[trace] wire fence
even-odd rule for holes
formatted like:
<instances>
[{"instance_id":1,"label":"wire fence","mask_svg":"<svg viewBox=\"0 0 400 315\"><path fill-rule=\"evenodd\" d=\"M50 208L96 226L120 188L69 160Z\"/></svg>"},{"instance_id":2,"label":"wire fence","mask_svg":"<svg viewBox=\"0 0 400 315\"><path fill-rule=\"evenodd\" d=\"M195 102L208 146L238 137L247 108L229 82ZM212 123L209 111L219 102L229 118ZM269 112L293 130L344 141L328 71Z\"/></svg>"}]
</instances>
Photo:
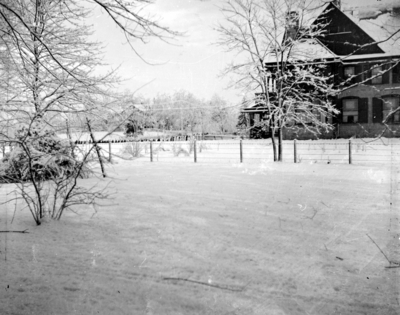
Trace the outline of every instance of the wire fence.
<instances>
[{"instance_id":1,"label":"wire fence","mask_svg":"<svg viewBox=\"0 0 400 315\"><path fill-rule=\"evenodd\" d=\"M151 162L166 161L170 162L177 161L183 163L259 163L265 161L273 161L273 148L271 139L259 140L241 140L237 139L223 140L193 140L187 141L150 141L138 142L133 140L129 141L104 141L98 144L105 159L121 158L128 160L142 159ZM333 140L301 141L297 140L291 141L286 140L282 142L283 162L293 163L362 164L395 164L400 165L400 139L381 139L369 142L361 139L351 140ZM93 144L89 141L76 141L76 155L84 154ZM3 146L2 150L3 156L10 150Z\"/></svg>"},{"instance_id":2,"label":"wire fence","mask_svg":"<svg viewBox=\"0 0 400 315\"><path fill-rule=\"evenodd\" d=\"M99 143L106 158L111 159L115 157L130 159L142 159L154 162L161 161L174 161L196 163L208 162L213 163L259 163L263 161L273 161L273 147L270 139L264 140L200 140L173 142L166 141L154 142ZM358 139L353 140L283 141L282 145L283 161L291 163L364 164L387 164L394 163L400 165L400 139L388 139L369 142ZM89 146L80 144L82 150L84 145Z\"/></svg>"}]
</instances>

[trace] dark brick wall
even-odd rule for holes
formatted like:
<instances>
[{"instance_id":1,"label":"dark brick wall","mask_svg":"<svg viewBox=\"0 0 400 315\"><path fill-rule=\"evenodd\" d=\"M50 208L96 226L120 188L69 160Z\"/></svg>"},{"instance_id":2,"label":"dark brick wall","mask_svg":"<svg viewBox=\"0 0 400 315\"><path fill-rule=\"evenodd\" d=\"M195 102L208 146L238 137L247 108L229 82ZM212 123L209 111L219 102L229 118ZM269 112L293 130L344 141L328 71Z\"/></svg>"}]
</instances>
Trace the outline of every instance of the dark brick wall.
<instances>
[{"instance_id":1,"label":"dark brick wall","mask_svg":"<svg viewBox=\"0 0 400 315\"><path fill-rule=\"evenodd\" d=\"M300 128L292 129L284 129L284 140L291 140L296 139L300 140L319 139L351 138L353 137L358 138L373 138L381 135L387 138L400 137L400 124L395 124L389 125L389 129L388 129L382 134L384 128L384 124L340 124L336 126L336 128L328 132L321 132L321 134L315 135L308 131L304 130Z\"/></svg>"}]
</instances>

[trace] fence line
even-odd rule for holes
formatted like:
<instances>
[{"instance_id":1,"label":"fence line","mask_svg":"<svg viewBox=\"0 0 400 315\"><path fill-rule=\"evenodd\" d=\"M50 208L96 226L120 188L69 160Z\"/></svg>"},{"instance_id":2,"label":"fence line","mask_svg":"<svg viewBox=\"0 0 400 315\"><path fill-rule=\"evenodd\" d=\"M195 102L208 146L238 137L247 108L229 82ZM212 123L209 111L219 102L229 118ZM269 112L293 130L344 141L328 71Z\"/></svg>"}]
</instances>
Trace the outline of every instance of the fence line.
<instances>
[{"instance_id":1,"label":"fence line","mask_svg":"<svg viewBox=\"0 0 400 315\"><path fill-rule=\"evenodd\" d=\"M113 153L120 156L121 150L129 158L137 158L148 159L153 162L162 161L174 161L199 163L204 162L221 162L250 163L267 160L273 161L273 152L271 140L194 140L192 141L171 142L165 141L158 141L119 143L114 143L112 147ZM344 163L349 164L390 163L400 163L400 143L380 144L363 142L356 140L345 140L332 142L308 141L283 141L283 162L301 163L305 161L317 163ZM130 152L127 152L126 146L131 147ZM134 146L135 150L131 150Z\"/></svg>"},{"instance_id":2,"label":"fence line","mask_svg":"<svg viewBox=\"0 0 400 315\"><path fill-rule=\"evenodd\" d=\"M105 158L111 161L113 157L132 159L140 158L151 162L164 161L174 161L200 163L205 162L217 162L252 163L259 161L273 161L273 151L271 139L253 140L232 139L228 140L200 140L192 139L188 141L136 141L132 139L124 139L122 140L110 140L96 142L101 149ZM307 140L303 141L297 140L292 141L284 140L282 144L283 148L283 161L294 163L310 162L315 163L339 163L354 164L393 163L400 164L400 139L387 139L383 141L369 142L357 139L350 140L314 141ZM78 154L85 152L92 145L92 141L75 141ZM3 156L10 151L10 147L3 141L0 150Z\"/></svg>"}]
</instances>

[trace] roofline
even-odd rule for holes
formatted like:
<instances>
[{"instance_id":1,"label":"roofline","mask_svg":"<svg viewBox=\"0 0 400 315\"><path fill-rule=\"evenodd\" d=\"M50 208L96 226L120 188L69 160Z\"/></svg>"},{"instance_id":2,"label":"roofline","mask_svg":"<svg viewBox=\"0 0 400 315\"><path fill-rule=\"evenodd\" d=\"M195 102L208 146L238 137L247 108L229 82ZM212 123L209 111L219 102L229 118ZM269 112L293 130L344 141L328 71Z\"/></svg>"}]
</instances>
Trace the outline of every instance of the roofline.
<instances>
[{"instance_id":1,"label":"roofline","mask_svg":"<svg viewBox=\"0 0 400 315\"><path fill-rule=\"evenodd\" d=\"M337 62L339 58L333 57L335 58L324 58L311 60L303 62L302 64L321 64ZM263 64L266 66L271 66L276 67L277 65L277 63L275 62L267 62ZM291 64L291 62L289 61L284 62L287 64ZM301 60L298 60L298 61L300 65ZM280 62L278 63L280 64L282 63Z\"/></svg>"},{"instance_id":2,"label":"roofline","mask_svg":"<svg viewBox=\"0 0 400 315\"><path fill-rule=\"evenodd\" d=\"M353 59L345 59L338 57L333 58L319 59L311 60L308 62L304 62L304 64L321 64L334 63L338 63L340 62L344 64L348 64L364 62L364 63L382 61L382 62L387 61L394 59L400 59L400 55L393 55L391 56L381 56L362 58L362 56L359 57L361 58ZM265 66L271 66L276 67L276 62L271 62L267 63L264 63ZM286 63L290 64L290 61Z\"/></svg>"},{"instance_id":3,"label":"roofline","mask_svg":"<svg viewBox=\"0 0 400 315\"><path fill-rule=\"evenodd\" d=\"M400 55L396 55L398 56L384 57L366 58L355 59L343 60L342 59L342 63L345 64L354 64L365 63L382 62L399 61L400 59Z\"/></svg>"},{"instance_id":4,"label":"roofline","mask_svg":"<svg viewBox=\"0 0 400 315\"><path fill-rule=\"evenodd\" d=\"M334 56L336 56L336 54L325 45L316 37L317 38L312 38L317 41L317 43L327 51Z\"/></svg>"},{"instance_id":5,"label":"roofline","mask_svg":"<svg viewBox=\"0 0 400 315\"><path fill-rule=\"evenodd\" d=\"M254 107L250 107L242 109L241 112L258 112L263 111L265 112L269 110L268 107L264 106L263 107L259 107L255 109L254 106L258 106L256 105L256 104L252 106Z\"/></svg>"}]
</instances>

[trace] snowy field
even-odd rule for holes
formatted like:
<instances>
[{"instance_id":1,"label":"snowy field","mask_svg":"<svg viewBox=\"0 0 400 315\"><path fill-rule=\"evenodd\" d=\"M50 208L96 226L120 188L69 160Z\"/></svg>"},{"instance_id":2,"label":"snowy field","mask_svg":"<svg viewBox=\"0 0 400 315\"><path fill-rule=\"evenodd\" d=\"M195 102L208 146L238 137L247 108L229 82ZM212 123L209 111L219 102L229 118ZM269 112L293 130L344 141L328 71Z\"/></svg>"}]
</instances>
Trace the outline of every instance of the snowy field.
<instances>
[{"instance_id":1,"label":"snowy field","mask_svg":"<svg viewBox=\"0 0 400 315\"><path fill-rule=\"evenodd\" d=\"M399 170L394 165L361 165L309 163L228 163L175 163L168 161L192 161L190 157L160 158L171 151L160 151L158 163L149 163L147 156L134 160L124 160L114 157L114 163L108 165L108 178L97 183L104 186L108 183L115 196L95 212L93 208L79 207L76 214L67 212L61 221L35 226L27 210L1 205L0 230L28 230L30 234L0 233L0 273L1 277L0 314L183 314L261 314L316 314L399 314L399 271L398 264L389 262L400 262L399 205ZM0 189L1 202L10 197L11 185L3 185ZM87 178L80 183L88 186L97 182Z\"/></svg>"}]
</instances>

